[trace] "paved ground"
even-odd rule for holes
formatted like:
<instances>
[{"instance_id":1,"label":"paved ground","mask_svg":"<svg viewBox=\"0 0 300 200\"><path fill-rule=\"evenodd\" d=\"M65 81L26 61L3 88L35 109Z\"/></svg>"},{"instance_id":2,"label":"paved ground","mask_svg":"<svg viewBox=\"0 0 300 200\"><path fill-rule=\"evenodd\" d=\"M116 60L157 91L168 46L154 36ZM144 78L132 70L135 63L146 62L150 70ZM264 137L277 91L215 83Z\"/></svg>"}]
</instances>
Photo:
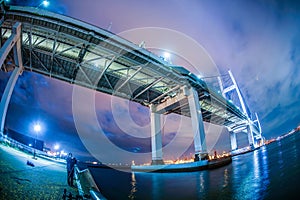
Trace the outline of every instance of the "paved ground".
<instances>
[{"instance_id":1,"label":"paved ground","mask_svg":"<svg viewBox=\"0 0 300 200\"><path fill-rule=\"evenodd\" d=\"M31 199L41 199L45 200L50 199L62 199L64 189L67 189L67 193L71 192L74 197L77 193L77 189L69 187L66 180L66 166L62 164L51 161L45 160L41 158L37 158L37 160L32 159L32 155L27 154L23 152L18 151L10 147L4 146L0 143L0 199ZM27 165L27 160L34 163L34 167Z\"/></svg>"}]
</instances>

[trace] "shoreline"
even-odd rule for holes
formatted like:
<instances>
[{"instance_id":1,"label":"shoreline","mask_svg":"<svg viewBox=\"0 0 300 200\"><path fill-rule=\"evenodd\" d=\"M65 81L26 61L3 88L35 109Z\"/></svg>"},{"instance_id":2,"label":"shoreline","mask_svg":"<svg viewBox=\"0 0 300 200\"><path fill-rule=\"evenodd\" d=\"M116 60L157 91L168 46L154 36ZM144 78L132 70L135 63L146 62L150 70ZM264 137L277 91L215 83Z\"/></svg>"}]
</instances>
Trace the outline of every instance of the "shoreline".
<instances>
[{"instance_id":1,"label":"shoreline","mask_svg":"<svg viewBox=\"0 0 300 200\"><path fill-rule=\"evenodd\" d=\"M75 197L78 193L77 188L71 187L67 185L67 172L64 164L44 159L40 157L33 159L31 154L19 150L1 143L0 146L0 172L1 176L0 185L0 199L62 199L65 189L68 195L70 193ZM29 166L28 161L34 164Z\"/></svg>"}]
</instances>

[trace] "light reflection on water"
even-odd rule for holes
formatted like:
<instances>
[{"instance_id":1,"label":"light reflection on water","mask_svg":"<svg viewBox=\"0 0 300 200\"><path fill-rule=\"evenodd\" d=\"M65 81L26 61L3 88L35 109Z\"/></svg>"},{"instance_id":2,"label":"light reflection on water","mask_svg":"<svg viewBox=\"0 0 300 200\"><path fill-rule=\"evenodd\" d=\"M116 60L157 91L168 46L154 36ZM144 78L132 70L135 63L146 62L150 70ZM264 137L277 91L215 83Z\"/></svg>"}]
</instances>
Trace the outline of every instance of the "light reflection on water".
<instances>
[{"instance_id":1,"label":"light reflection on water","mask_svg":"<svg viewBox=\"0 0 300 200\"><path fill-rule=\"evenodd\" d=\"M131 194L127 197L130 199L135 199L135 195L134 195L137 191L136 183L135 174L133 171L131 174L131 187L132 185L130 193Z\"/></svg>"},{"instance_id":2,"label":"light reflection on water","mask_svg":"<svg viewBox=\"0 0 300 200\"><path fill-rule=\"evenodd\" d=\"M236 199L262 199L265 197L268 186L270 182L269 180L268 161L267 163L268 157L266 148L265 146L258 150L251 153L239 156L233 158L232 164L234 173L233 174L233 179L232 183L233 187L233 191L232 196Z\"/></svg>"},{"instance_id":3,"label":"light reflection on water","mask_svg":"<svg viewBox=\"0 0 300 200\"><path fill-rule=\"evenodd\" d=\"M224 171L224 181L223 188L227 187L228 186L229 180L228 170L227 167Z\"/></svg>"},{"instance_id":4,"label":"light reflection on water","mask_svg":"<svg viewBox=\"0 0 300 200\"><path fill-rule=\"evenodd\" d=\"M98 170L95 174L96 181L105 196L109 199L206 199L276 199L280 198L285 199L293 199L299 189L296 183L300 180L300 162L299 158L300 152L299 146L300 142L300 136L294 136L285 139L279 143L274 143L252 152L234 157L231 164L218 169L206 171L183 173L131 173L117 172L113 170L102 169Z\"/></svg>"}]
</instances>

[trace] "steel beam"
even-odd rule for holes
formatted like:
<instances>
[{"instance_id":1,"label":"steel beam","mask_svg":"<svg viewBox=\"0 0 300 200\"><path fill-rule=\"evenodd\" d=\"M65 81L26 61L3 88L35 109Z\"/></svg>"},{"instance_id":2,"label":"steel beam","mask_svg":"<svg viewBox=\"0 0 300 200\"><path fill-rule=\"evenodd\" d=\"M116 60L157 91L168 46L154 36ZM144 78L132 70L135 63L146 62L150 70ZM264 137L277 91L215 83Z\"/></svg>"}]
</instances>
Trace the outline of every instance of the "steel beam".
<instances>
[{"instance_id":1,"label":"steel beam","mask_svg":"<svg viewBox=\"0 0 300 200\"><path fill-rule=\"evenodd\" d=\"M95 85L99 84L98 83L106 72L111 65L114 61L116 58L116 56L113 56L111 60L110 60L108 64L106 62L104 68L101 72L94 84Z\"/></svg>"},{"instance_id":2,"label":"steel beam","mask_svg":"<svg viewBox=\"0 0 300 200\"><path fill-rule=\"evenodd\" d=\"M232 81L237 93L238 97L240 101L240 103L242 107L242 109L245 115L249 117L247 113L247 112L244 101L242 97L241 93L236 82L235 77L234 79L233 75L230 70L228 72L230 76ZM225 88L224 90L226 90Z\"/></svg>"},{"instance_id":3,"label":"steel beam","mask_svg":"<svg viewBox=\"0 0 300 200\"><path fill-rule=\"evenodd\" d=\"M136 95L134 96L132 100L136 99L138 97L153 86L163 79L163 77L161 77L159 78L153 82L140 92Z\"/></svg>"},{"instance_id":4,"label":"steel beam","mask_svg":"<svg viewBox=\"0 0 300 200\"><path fill-rule=\"evenodd\" d=\"M17 31L17 33L12 33L10 37L7 40L0 50L0 68L3 65L4 61L11 50L15 45L18 40L20 39L21 25L17 27L16 28L14 24L13 30Z\"/></svg>"},{"instance_id":5,"label":"steel beam","mask_svg":"<svg viewBox=\"0 0 300 200\"><path fill-rule=\"evenodd\" d=\"M0 104L0 133L3 134L6 116L9 103L17 80L23 69L23 66L21 52L21 23L17 23L13 26L12 31L11 39L8 39L0 51L2 53L3 51L3 54L1 54L1 61L3 58L2 64L5 59L9 52L10 52L11 48L13 48L14 54L14 61L16 66L14 70L12 72L8 82L5 88Z\"/></svg>"},{"instance_id":6,"label":"steel beam","mask_svg":"<svg viewBox=\"0 0 300 200\"><path fill-rule=\"evenodd\" d=\"M165 101L161 103L156 106L156 112L159 113L168 113L169 111L173 111L174 109L178 109L186 105L188 101L186 96L182 93L180 93L175 96L176 97L170 98L169 98Z\"/></svg>"},{"instance_id":7,"label":"steel beam","mask_svg":"<svg viewBox=\"0 0 300 200\"><path fill-rule=\"evenodd\" d=\"M119 88L115 89L116 93L118 91L130 81L135 75L141 71L142 67L139 67L133 74L128 76L126 80L119 86L117 87Z\"/></svg>"},{"instance_id":8,"label":"steel beam","mask_svg":"<svg viewBox=\"0 0 300 200\"><path fill-rule=\"evenodd\" d=\"M157 97L150 102L151 103L152 103L164 97L171 92L172 92L180 88L180 86L178 85L172 88L166 92Z\"/></svg>"}]
</instances>

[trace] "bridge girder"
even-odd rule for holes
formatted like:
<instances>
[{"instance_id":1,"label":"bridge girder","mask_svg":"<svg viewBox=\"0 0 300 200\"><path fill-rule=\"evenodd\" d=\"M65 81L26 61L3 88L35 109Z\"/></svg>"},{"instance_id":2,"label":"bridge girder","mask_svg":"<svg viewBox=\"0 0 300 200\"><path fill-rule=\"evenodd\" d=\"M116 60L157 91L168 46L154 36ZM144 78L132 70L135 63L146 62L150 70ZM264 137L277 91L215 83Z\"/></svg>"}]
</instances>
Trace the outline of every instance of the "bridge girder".
<instances>
[{"instance_id":1,"label":"bridge girder","mask_svg":"<svg viewBox=\"0 0 300 200\"><path fill-rule=\"evenodd\" d=\"M177 67L172 66L151 52L107 31L68 17L33 8L17 7L12 6L2 10L1 19L2 19L0 40L4 42L8 39L11 33L12 25L17 21L22 23L22 46L23 60L25 69L46 75L55 78L102 92L114 95L134 101L138 102L144 105L159 104L170 101L180 94L180 88L186 86L195 88L198 94L204 121L221 125L229 126L240 125L247 117L231 103L225 99L212 88L210 88L201 80L189 75ZM187 116L191 116L186 102L176 107L167 110L164 114L173 113Z\"/></svg>"}]
</instances>

